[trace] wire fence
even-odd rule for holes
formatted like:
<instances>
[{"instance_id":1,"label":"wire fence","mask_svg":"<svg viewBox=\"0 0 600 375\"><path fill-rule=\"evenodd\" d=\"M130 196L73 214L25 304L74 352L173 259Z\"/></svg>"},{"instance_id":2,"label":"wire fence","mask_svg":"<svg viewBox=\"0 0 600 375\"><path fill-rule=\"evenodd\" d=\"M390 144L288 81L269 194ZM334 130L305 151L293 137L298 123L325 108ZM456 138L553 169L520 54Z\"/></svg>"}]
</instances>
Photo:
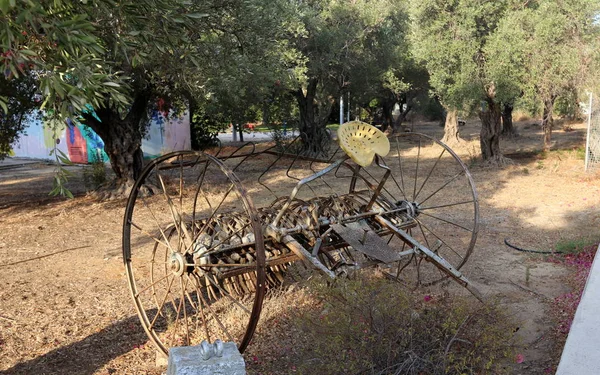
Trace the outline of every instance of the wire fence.
<instances>
[{"instance_id":1,"label":"wire fence","mask_svg":"<svg viewBox=\"0 0 600 375\"><path fill-rule=\"evenodd\" d=\"M592 94L590 94L590 98L588 110L588 122L586 142L585 167L585 171L600 170L600 96Z\"/></svg>"}]
</instances>

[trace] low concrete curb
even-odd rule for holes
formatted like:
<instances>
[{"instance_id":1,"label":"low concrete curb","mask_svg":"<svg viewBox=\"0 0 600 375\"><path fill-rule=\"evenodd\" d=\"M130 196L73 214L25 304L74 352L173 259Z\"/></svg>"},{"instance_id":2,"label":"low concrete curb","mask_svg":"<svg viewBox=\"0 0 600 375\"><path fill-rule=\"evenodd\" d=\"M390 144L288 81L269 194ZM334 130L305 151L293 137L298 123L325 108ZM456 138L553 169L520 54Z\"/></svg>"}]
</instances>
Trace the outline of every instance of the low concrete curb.
<instances>
[{"instance_id":1,"label":"low concrete curb","mask_svg":"<svg viewBox=\"0 0 600 375\"><path fill-rule=\"evenodd\" d=\"M596 375L600 374L600 262L599 258L600 246L595 256L584 290L581 300L577 308L556 374L559 375Z\"/></svg>"}]
</instances>

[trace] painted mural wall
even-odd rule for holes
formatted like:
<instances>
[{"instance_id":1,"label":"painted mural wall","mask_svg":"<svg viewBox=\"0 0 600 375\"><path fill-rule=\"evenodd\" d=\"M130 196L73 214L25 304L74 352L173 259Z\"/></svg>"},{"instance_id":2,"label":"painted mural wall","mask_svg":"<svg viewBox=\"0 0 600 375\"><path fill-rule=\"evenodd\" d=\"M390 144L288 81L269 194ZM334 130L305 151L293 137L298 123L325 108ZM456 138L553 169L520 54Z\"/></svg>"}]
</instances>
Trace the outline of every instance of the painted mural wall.
<instances>
[{"instance_id":1,"label":"painted mural wall","mask_svg":"<svg viewBox=\"0 0 600 375\"><path fill-rule=\"evenodd\" d=\"M191 150L191 143L189 113L187 111L180 117L170 116L166 117L161 111L153 111L150 121L150 125L147 130L147 133L142 142L142 147L145 157L153 158L172 151L181 150Z\"/></svg>"},{"instance_id":2,"label":"painted mural wall","mask_svg":"<svg viewBox=\"0 0 600 375\"><path fill-rule=\"evenodd\" d=\"M13 146L12 156L45 159L51 158L50 152L54 147L55 142L58 142L58 148L67 155L73 163L91 163L99 160L108 161L108 158L104 151L104 143L96 133L85 125L71 122L62 130L56 140L53 131L44 125L40 117L32 115L27 119L28 125L25 133ZM145 157L153 158L172 151L191 148L189 116L188 111L179 117L171 116L167 117L162 113L157 111L152 114L146 135L143 140L142 147Z\"/></svg>"}]
</instances>

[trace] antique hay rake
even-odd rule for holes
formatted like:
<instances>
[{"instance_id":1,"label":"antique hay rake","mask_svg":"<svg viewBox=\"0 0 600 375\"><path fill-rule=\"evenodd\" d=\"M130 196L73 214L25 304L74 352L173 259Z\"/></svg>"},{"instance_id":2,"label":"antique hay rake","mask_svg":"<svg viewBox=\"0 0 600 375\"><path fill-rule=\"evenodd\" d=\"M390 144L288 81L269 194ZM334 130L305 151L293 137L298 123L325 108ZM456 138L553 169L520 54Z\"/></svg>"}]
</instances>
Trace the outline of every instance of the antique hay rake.
<instances>
[{"instance_id":1,"label":"antique hay rake","mask_svg":"<svg viewBox=\"0 0 600 375\"><path fill-rule=\"evenodd\" d=\"M142 325L152 341L166 354L171 346L193 345L218 339L236 342L241 352L249 344L258 322L266 290L285 282L289 265L299 260L331 277L359 268L378 267L384 275L405 284L429 285L451 277L481 300L481 295L460 271L473 250L478 231L478 201L473 181L465 165L453 151L441 142L422 134L408 133L388 138L373 126L355 122L342 125L338 133L341 146L324 159L303 157L293 152L299 142L295 141L280 152L274 147L259 151L250 143L228 152L207 153L187 151L175 152L156 159L148 164L137 181L127 203L123 229L123 254L131 292Z\"/></svg>"}]
</instances>

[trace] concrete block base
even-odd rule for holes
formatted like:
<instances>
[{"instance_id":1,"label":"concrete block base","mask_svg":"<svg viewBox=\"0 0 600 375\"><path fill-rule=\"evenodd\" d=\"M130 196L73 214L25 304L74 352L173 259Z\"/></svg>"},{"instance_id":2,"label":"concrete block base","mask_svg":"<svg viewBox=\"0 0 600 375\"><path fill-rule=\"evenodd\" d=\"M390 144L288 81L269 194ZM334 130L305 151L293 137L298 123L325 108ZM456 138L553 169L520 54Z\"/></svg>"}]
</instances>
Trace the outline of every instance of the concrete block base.
<instances>
[{"instance_id":1,"label":"concrete block base","mask_svg":"<svg viewBox=\"0 0 600 375\"><path fill-rule=\"evenodd\" d=\"M169 357L168 362L167 375L246 375L245 363L235 344L231 342L227 342L223 344L223 353L222 357L214 357L204 360L202 350L200 346L181 347L174 347L169 349Z\"/></svg>"}]
</instances>

